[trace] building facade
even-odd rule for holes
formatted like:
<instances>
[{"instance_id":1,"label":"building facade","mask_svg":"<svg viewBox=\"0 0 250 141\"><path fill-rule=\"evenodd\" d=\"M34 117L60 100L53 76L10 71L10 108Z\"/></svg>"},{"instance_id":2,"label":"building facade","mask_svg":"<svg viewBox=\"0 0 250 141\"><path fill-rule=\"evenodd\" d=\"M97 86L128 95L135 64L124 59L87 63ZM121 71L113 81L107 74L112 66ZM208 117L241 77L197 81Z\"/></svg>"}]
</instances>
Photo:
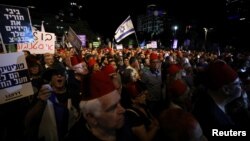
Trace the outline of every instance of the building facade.
<instances>
[{"instance_id":1,"label":"building facade","mask_svg":"<svg viewBox=\"0 0 250 141\"><path fill-rule=\"evenodd\" d=\"M150 34L152 36L161 34L165 30L166 18L166 12L158 7L154 4L151 4L147 6L147 8L146 13L142 15L139 15L137 19L137 31L140 32L144 32Z\"/></svg>"}]
</instances>

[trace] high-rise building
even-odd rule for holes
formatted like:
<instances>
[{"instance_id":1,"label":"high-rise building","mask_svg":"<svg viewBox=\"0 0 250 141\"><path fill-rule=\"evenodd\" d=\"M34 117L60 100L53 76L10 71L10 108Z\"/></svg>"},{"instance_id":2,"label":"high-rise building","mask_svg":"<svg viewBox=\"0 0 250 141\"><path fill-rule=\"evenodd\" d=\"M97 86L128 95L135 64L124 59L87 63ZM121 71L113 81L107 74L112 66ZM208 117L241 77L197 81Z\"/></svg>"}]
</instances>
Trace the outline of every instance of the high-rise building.
<instances>
[{"instance_id":1,"label":"high-rise building","mask_svg":"<svg viewBox=\"0 0 250 141\"><path fill-rule=\"evenodd\" d=\"M250 17L249 18L250 14L249 16L250 9L249 11L250 7L250 1L248 0L226 0L226 10L227 18L228 20L232 20L249 21Z\"/></svg>"},{"instance_id":2,"label":"high-rise building","mask_svg":"<svg viewBox=\"0 0 250 141\"><path fill-rule=\"evenodd\" d=\"M145 14L138 16L137 21L137 30L140 32L144 32L150 34L152 35L150 36L157 35L158 35L164 31L165 23L165 18L166 12L158 7L154 4L151 4L147 6L147 9Z\"/></svg>"},{"instance_id":3,"label":"high-rise building","mask_svg":"<svg viewBox=\"0 0 250 141\"><path fill-rule=\"evenodd\" d=\"M229 44L237 48L246 48L245 45L248 44L249 41L248 36L246 36L250 31L250 1L248 0L226 0L226 4L225 9L226 7L226 12L227 20L225 25L227 26L227 34L224 35L227 36L227 40Z\"/></svg>"}]
</instances>

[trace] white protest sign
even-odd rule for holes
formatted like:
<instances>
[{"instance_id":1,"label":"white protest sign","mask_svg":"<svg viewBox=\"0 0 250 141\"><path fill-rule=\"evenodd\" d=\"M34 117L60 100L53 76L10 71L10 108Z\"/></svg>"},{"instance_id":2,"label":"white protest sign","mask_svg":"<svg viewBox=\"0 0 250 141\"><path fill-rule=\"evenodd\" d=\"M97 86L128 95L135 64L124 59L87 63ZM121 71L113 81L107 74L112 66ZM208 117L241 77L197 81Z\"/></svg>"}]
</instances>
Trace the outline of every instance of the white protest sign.
<instances>
[{"instance_id":1,"label":"white protest sign","mask_svg":"<svg viewBox=\"0 0 250 141\"><path fill-rule=\"evenodd\" d=\"M157 48L157 42L155 41L151 41L150 43L146 44L146 48L153 48L151 49L156 48Z\"/></svg>"},{"instance_id":2,"label":"white protest sign","mask_svg":"<svg viewBox=\"0 0 250 141\"><path fill-rule=\"evenodd\" d=\"M54 54L55 52L55 39L56 37L54 33L43 32L37 31L33 31L34 38L34 42L30 43L27 43L17 44L17 51L21 51L26 50L30 51L33 54L42 54L49 53Z\"/></svg>"},{"instance_id":3,"label":"white protest sign","mask_svg":"<svg viewBox=\"0 0 250 141\"><path fill-rule=\"evenodd\" d=\"M26 63L25 57L23 52L14 52L16 53L0 54L0 104L6 103L12 101L28 96L33 94L33 90L32 85L30 81L27 64Z\"/></svg>"},{"instance_id":4,"label":"white protest sign","mask_svg":"<svg viewBox=\"0 0 250 141\"><path fill-rule=\"evenodd\" d=\"M122 50L123 49L123 45L121 44L117 44L116 47L117 50Z\"/></svg>"},{"instance_id":5,"label":"white protest sign","mask_svg":"<svg viewBox=\"0 0 250 141\"><path fill-rule=\"evenodd\" d=\"M157 48L157 41L151 41L151 48Z\"/></svg>"}]
</instances>

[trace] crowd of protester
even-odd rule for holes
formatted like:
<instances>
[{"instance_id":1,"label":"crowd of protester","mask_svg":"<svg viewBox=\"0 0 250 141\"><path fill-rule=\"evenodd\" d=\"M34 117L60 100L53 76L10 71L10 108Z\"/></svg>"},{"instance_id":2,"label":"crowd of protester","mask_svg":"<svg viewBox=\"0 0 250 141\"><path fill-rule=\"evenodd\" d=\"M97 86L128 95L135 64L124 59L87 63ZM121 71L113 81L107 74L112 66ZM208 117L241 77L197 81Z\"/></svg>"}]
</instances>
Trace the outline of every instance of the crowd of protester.
<instances>
[{"instance_id":1,"label":"crowd of protester","mask_svg":"<svg viewBox=\"0 0 250 141\"><path fill-rule=\"evenodd\" d=\"M198 141L215 140L212 134L213 128L222 131L246 131L247 136L250 136L250 107L249 103L250 83L250 54L246 52L240 53L234 53L226 52L219 54L215 52L176 50L152 49L143 49L139 48L118 50L107 47L93 49L83 48L80 52L72 48L57 48L55 54L30 54L29 51L24 51L34 92L32 96L26 97L15 101L0 105L0 141L7 141L83 141L158 141L162 140L171 141Z\"/></svg>"}]
</instances>

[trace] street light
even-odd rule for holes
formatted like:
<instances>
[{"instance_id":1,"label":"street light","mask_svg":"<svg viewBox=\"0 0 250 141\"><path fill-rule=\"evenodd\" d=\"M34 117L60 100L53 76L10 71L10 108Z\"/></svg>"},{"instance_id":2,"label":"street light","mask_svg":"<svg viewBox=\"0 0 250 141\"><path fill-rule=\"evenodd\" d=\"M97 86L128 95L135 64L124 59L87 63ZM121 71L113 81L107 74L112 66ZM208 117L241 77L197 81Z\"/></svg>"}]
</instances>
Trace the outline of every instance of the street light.
<instances>
[{"instance_id":1,"label":"street light","mask_svg":"<svg viewBox=\"0 0 250 141\"><path fill-rule=\"evenodd\" d=\"M101 37L97 37L97 41L98 41L100 45L101 43Z\"/></svg>"},{"instance_id":2,"label":"street light","mask_svg":"<svg viewBox=\"0 0 250 141\"><path fill-rule=\"evenodd\" d=\"M173 25L174 35L175 36L176 35L176 31L178 28L179 27L175 25L174 27Z\"/></svg>"},{"instance_id":3,"label":"street light","mask_svg":"<svg viewBox=\"0 0 250 141\"><path fill-rule=\"evenodd\" d=\"M178 28L178 26L176 25L171 28L174 30L173 36L173 40L172 47L173 49L177 49L178 40L176 38L176 32Z\"/></svg>"},{"instance_id":4,"label":"street light","mask_svg":"<svg viewBox=\"0 0 250 141\"><path fill-rule=\"evenodd\" d=\"M204 28L204 48L206 47L207 39L208 30L209 31L213 30L213 28L208 28L204 27L203 30Z\"/></svg>"},{"instance_id":5,"label":"street light","mask_svg":"<svg viewBox=\"0 0 250 141\"><path fill-rule=\"evenodd\" d=\"M207 37L207 34L208 30L205 26L203 29L204 29L204 34L205 32L204 40L206 44Z\"/></svg>"}]
</instances>

